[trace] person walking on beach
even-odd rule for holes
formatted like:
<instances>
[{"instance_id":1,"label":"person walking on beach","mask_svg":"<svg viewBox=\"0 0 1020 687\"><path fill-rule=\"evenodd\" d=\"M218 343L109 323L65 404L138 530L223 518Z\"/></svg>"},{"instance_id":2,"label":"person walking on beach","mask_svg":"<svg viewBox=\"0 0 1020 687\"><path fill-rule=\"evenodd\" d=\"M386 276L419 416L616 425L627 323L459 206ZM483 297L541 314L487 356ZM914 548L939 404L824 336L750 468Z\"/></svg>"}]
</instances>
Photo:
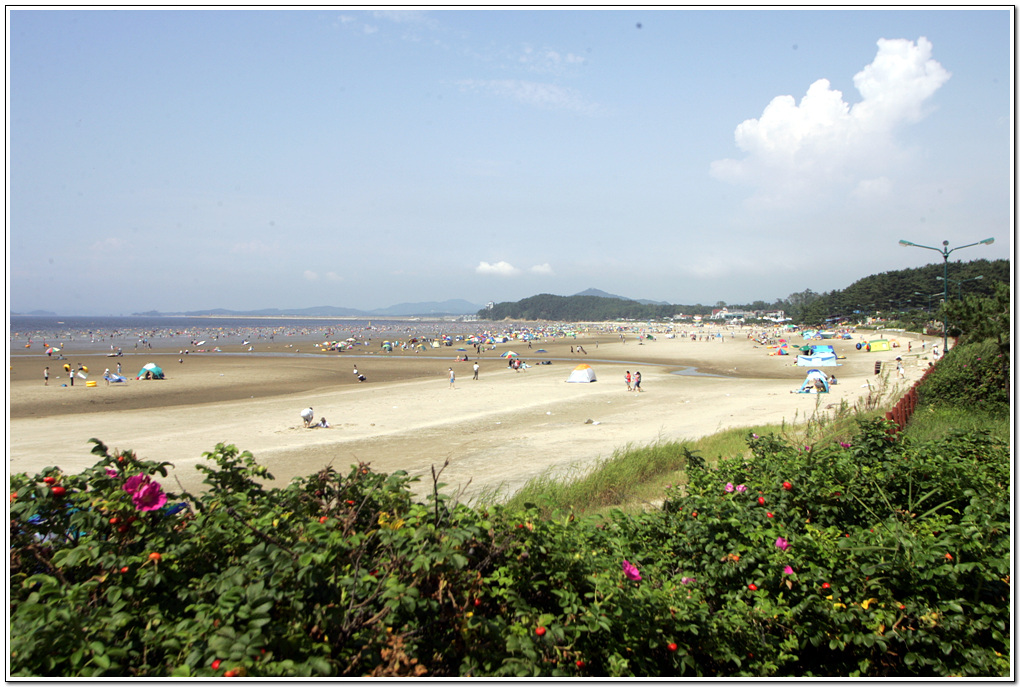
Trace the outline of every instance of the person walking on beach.
<instances>
[{"instance_id":1,"label":"person walking on beach","mask_svg":"<svg viewBox=\"0 0 1020 687\"><path fill-rule=\"evenodd\" d=\"M629 370L627 370L625 374L625 380L628 392L632 391L631 380L631 374Z\"/></svg>"},{"instance_id":2,"label":"person walking on beach","mask_svg":"<svg viewBox=\"0 0 1020 687\"><path fill-rule=\"evenodd\" d=\"M634 390L638 392L642 392L641 385L641 374L639 371L635 371L634 376Z\"/></svg>"},{"instance_id":3,"label":"person walking on beach","mask_svg":"<svg viewBox=\"0 0 1020 687\"><path fill-rule=\"evenodd\" d=\"M48 386L49 372L49 368L45 366L44 371L44 386Z\"/></svg>"},{"instance_id":4,"label":"person walking on beach","mask_svg":"<svg viewBox=\"0 0 1020 687\"><path fill-rule=\"evenodd\" d=\"M449 388L455 388L455 373L452 368L449 368Z\"/></svg>"},{"instance_id":5,"label":"person walking on beach","mask_svg":"<svg viewBox=\"0 0 1020 687\"><path fill-rule=\"evenodd\" d=\"M473 380L477 380L480 378L478 377L479 371L479 365L476 361L473 365Z\"/></svg>"}]
</instances>

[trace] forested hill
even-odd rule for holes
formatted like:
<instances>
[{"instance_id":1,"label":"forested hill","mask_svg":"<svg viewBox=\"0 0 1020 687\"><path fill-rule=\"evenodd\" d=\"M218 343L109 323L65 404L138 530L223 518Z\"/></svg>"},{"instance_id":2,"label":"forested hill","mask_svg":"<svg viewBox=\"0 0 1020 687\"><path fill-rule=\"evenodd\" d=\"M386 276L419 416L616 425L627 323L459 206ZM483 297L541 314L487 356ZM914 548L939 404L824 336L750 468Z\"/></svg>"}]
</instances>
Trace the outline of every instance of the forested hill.
<instances>
[{"instance_id":1,"label":"forested hill","mask_svg":"<svg viewBox=\"0 0 1020 687\"><path fill-rule=\"evenodd\" d=\"M767 311L782 310L795 321L816 324L837 316L851 317L858 313L885 312L892 310L937 310L944 284L937 278L943 276L943 265L939 263L921 267L886 272L862 278L845 289L817 294L809 289L772 302L759 300L745 304L717 303L713 306L643 303L622 298L585 295L563 296L540 294L515 302L503 302L478 312L478 318L492 320L610 321L617 320L643 321L673 317L677 315L710 315L713 309L725 306L730 310ZM1010 263L1006 260L987 261L983 259L962 263L958 261L949 263L949 291L951 299L960 294L992 295L996 281L1010 284Z\"/></svg>"},{"instance_id":2,"label":"forested hill","mask_svg":"<svg viewBox=\"0 0 1020 687\"><path fill-rule=\"evenodd\" d=\"M845 289L822 294L803 307L796 319L808 323L820 323L828 319L841 316L851 316L856 312L878 312L924 310L937 311L944 291L943 273L945 265L938 263L921 267L886 272L862 278ZM950 262L948 267L949 281L948 291L950 300L958 298L960 294L990 296L994 293L996 282L1010 283L1010 261L981 259L968 262Z\"/></svg>"},{"instance_id":3,"label":"forested hill","mask_svg":"<svg viewBox=\"0 0 1020 687\"><path fill-rule=\"evenodd\" d=\"M478 312L479 318L495 320L508 319L570 321L602 321L622 319L648 320L670 317L681 310L685 314L710 314L713 308L702 306L692 307L669 305L642 304L636 301L619 298L585 295L563 296L541 294L515 302L506 302L495 304L492 309L484 309Z\"/></svg>"}]
</instances>

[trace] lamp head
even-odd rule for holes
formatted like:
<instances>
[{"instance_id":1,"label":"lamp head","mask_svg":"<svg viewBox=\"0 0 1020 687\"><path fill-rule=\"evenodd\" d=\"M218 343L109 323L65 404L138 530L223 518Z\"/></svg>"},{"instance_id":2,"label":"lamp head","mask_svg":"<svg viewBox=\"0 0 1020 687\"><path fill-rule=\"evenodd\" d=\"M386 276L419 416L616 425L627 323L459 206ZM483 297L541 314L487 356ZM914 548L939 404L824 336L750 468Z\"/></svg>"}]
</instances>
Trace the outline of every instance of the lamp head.
<instances>
[{"instance_id":1,"label":"lamp head","mask_svg":"<svg viewBox=\"0 0 1020 687\"><path fill-rule=\"evenodd\" d=\"M899 240L899 245L904 246L911 246L915 244L905 240Z\"/></svg>"}]
</instances>

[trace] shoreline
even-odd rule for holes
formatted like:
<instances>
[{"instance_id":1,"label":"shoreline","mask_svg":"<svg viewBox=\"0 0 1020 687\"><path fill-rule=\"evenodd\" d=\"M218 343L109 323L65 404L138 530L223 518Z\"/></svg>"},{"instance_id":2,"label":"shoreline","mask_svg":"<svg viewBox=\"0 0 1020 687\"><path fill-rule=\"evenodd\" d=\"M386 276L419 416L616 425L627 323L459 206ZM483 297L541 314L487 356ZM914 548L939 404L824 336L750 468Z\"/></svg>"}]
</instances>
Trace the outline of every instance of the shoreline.
<instances>
[{"instance_id":1,"label":"shoreline","mask_svg":"<svg viewBox=\"0 0 1020 687\"><path fill-rule=\"evenodd\" d=\"M486 348L479 357L470 346L431 348L424 352L290 353L305 342L277 343L265 354L180 353L162 347L111 359L101 354L72 354L65 363L88 365L98 386L59 387L55 360L23 351L10 355L9 470L32 473L52 464L72 473L95 464L87 440L95 436L112 449L132 449L142 458L173 462L167 488L201 489L201 475L192 466L221 441L249 451L281 482L311 474L330 462L339 470L363 460L382 472L401 470L425 478L448 457L452 459L442 481L468 498L500 485L512 491L546 470L557 472L582 467L628 446L696 438L731 426L801 421L816 411L856 401L872 391L875 360L892 361L899 352L865 353L854 350L855 340L825 341L846 357L841 367L823 369L841 380L828 395L795 394L808 369L793 365L796 356L769 357L767 349L746 339L692 341L662 337L638 344L631 338L609 338L605 334L534 341L531 351L518 340ZM164 368L168 379L105 386L101 371L120 361L126 377L151 360ZM599 378L592 384L564 383L572 368L587 361ZM333 425L327 429L304 429L298 414L307 405ZM623 382L624 370L643 372L643 393L628 392ZM908 384L922 372L920 356L903 352ZM532 367L515 373L500 356L515 349ZM49 387L42 384L42 366L51 367ZM475 360L481 367L478 381L471 378ZM676 374L691 366L704 375ZM355 367L368 378L363 384L352 373ZM449 383L449 368L457 374L453 389ZM581 344L589 355L569 352ZM468 362L453 359L467 354Z\"/></svg>"}]
</instances>

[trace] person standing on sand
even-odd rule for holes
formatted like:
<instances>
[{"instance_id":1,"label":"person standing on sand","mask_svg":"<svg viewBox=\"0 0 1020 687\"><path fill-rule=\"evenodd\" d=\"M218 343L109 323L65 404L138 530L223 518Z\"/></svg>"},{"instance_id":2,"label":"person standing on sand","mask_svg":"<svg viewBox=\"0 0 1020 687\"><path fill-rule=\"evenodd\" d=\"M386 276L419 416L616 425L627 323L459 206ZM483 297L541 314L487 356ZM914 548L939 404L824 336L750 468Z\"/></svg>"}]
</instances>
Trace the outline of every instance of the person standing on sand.
<instances>
[{"instance_id":1,"label":"person standing on sand","mask_svg":"<svg viewBox=\"0 0 1020 687\"><path fill-rule=\"evenodd\" d=\"M44 371L44 386L48 386L49 372L49 368L45 366Z\"/></svg>"},{"instance_id":2,"label":"person standing on sand","mask_svg":"<svg viewBox=\"0 0 1020 687\"><path fill-rule=\"evenodd\" d=\"M625 380L628 392L632 391L631 380L631 374L629 370L627 370L625 374Z\"/></svg>"},{"instance_id":3,"label":"person standing on sand","mask_svg":"<svg viewBox=\"0 0 1020 687\"><path fill-rule=\"evenodd\" d=\"M449 368L449 388L455 388L455 373L452 368Z\"/></svg>"},{"instance_id":4,"label":"person standing on sand","mask_svg":"<svg viewBox=\"0 0 1020 687\"><path fill-rule=\"evenodd\" d=\"M480 378L478 377L479 371L479 365L476 361L473 365L473 380L477 380Z\"/></svg>"},{"instance_id":5,"label":"person standing on sand","mask_svg":"<svg viewBox=\"0 0 1020 687\"><path fill-rule=\"evenodd\" d=\"M635 371L634 376L634 390L638 392L642 392L641 385L641 374L639 371Z\"/></svg>"}]
</instances>

